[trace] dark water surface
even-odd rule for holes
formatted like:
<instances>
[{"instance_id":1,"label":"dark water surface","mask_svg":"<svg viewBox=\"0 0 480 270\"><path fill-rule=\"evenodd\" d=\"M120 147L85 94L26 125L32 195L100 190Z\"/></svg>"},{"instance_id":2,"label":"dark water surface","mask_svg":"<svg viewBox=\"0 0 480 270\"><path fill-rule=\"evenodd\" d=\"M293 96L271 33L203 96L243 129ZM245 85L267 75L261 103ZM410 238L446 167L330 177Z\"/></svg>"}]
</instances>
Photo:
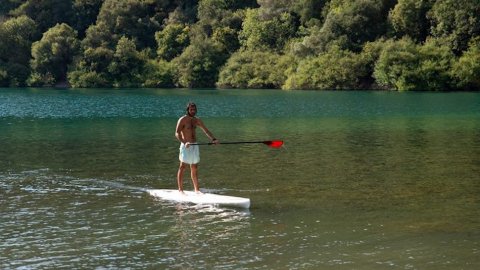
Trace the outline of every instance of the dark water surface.
<instances>
[{"instance_id":1,"label":"dark water surface","mask_svg":"<svg viewBox=\"0 0 480 270\"><path fill-rule=\"evenodd\" d=\"M251 90L100 90L0 89L0 269L353 269L480 269L480 93L310 92L261 91ZM206 146L201 149L200 184L204 191L252 198L252 208L248 211L177 204L156 200L144 191L149 188L176 188L178 145L174 137L175 125L188 101L196 101L200 116L220 141L266 140L279 139L286 141L283 149L271 149L264 145L232 145ZM190 181L185 178L186 188L192 189ZM200 134L202 142L208 138Z\"/></svg>"}]
</instances>

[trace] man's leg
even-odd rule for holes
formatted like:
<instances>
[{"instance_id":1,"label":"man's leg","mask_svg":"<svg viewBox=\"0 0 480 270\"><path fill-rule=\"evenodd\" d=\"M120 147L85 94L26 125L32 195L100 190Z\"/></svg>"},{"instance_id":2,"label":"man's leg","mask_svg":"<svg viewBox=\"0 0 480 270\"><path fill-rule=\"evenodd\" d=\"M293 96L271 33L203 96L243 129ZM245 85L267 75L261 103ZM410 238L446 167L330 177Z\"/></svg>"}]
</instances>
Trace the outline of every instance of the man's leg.
<instances>
[{"instance_id":1,"label":"man's leg","mask_svg":"<svg viewBox=\"0 0 480 270\"><path fill-rule=\"evenodd\" d=\"M196 164L191 164L190 167L191 173L191 177L194 187L195 192L200 192L199 188L198 179L197 170L198 172L198 165Z\"/></svg>"},{"instance_id":2,"label":"man's leg","mask_svg":"<svg viewBox=\"0 0 480 270\"><path fill-rule=\"evenodd\" d=\"M185 168L185 164L182 162L180 162L180 165L177 174L177 180L178 190L181 192L183 192L183 176Z\"/></svg>"}]
</instances>

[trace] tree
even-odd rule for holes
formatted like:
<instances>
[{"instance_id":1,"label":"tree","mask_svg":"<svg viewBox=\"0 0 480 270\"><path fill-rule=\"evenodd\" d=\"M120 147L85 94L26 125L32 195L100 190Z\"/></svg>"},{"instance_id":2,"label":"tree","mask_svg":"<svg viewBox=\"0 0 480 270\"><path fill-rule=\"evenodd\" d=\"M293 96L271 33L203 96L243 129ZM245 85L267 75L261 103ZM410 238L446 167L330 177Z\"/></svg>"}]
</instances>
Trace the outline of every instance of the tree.
<instances>
[{"instance_id":1,"label":"tree","mask_svg":"<svg viewBox=\"0 0 480 270\"><path fill-rule=\"evenodd\" d=\"M258 9L248 9L247 11L242 30L239 36L241 45L246 49L251 50L268 50L281 51L290 38L294 37L296 30L296 25L294 19L290 14L285 12L271 18L263 19L262 18Z\"/></svg>"},{"instance_id":2,"label":"tree","mask_svg":"<svg viewBox=\"0 0 480 270\"><path fill-rule=\"evenodd\" d=\"M433 37L447 39L450 45L457 54L459 54L467 49L469 40L472 38L480 35L480 1L476 0L436 0L428 14L431 21L432 29L431 33Z\"/></svg>"},{"instance_id":3,"label":"tree","mask_svg":"<svg viewBox=\"0 0 480 270\"><path fill-rule=\"evenodd\" d=\"M135 41L137 47L140 51L148 47L152 48L156 46L155 33L161 29L161 22L167 18L170 11L173 11L174 8L169 1L139 0L105 0L100 10L96 24L103 24L101 30L106 31L103 35L108 40L102 40L112 48L116 45L120 38L123 36ZM87 30L87 38L89 38L89 33Z\"/></svg>"},{"instance_id":4,"label":"tree","mask_svg":"<svg viewBox=\"0 0 480 270\"><path fill-rule=\"evenodd\" d=\"M240 51L232 55L220 72L219 79L216 86L223 88L281 88L287 78L285 71L289 69L294 63L293 59L288 56L283 56L272 52L252 51Z\"/></svg>"},{"instance_id":5,"label":"tree","mask_svg":"<svg viewBox=\"0 0 480 270\"><path fill-rule=\"evenodd\" d=\"M199 20L199 23L206 25L210 25L212 28L218 26L226 16L229 12L228 8L228 4L226 0L203 0L199 1L198 12L197 16Z\"/></svg>"},{"instance_id":6,"label":"tree","mask_svg":"<svg viewBox=\"0 0 480 270\"><path fill-rule=\"evenodd\" d=\"M75 87L110 87L137 86L160 87L209 87L302 88L383 88L409 90L473 89L478 86L476 66L478 50L469 44L480 36L480 1L474 0L225 0L1 0L0 5L0 86L48 85L67 80ZM61 30L57 26L62 24L70 26L81 42L80 51L77 41L67 45L71 33L56 34L55 38L46 36ZM74 51L63 54L72 44Z\"/></svg>"},{"instance_id":7,"label":"tree","mask_svg":"<svg viewBox=\"0 0 480 270\"><path fill-rule=\"evenodd\" d=\"M291 8L295 1L293 0L259 0L257 1L261 7L258 9L260 17L264 20L269 20L282 14L283 13L289 12Z\"/></svg>"},{"instance_id":8,"label":"tree","mask_svg":"<svg viewBox=\"0 0 480 270\"><path fill-rule=\"evenodd\" d=\"M21 1L19 0L4 0L0 1L0 17L3 15L7 14L12 10L18 7L21 3Z\"/></svg>"},{"instance_id":9,"label":"tree","mask_svg":"<svg viewBox=\"0 0 480 270\"><path fill-rule=\"evenodd\" d=\"M468 50L464 52L462 56L453 64L452 71L452 75L457 81L458 87L466 89L470 89L479 90L480 88L480 37L471 40Z\"/></svg>"},{"instance_id":10,"label":"tree","mask_svg":"<svg viewBox=\"0 0 480 270\"><path fill-rule=\"evenodd\" d=\"M0 66L0 87L6 87L10 85L10 81L9 79L8 72L3 68L5 67Z\"/></svg>"},{"instance_id":11,"label":"tree","mask_svg":"<svg viewBox=\"0 0 480 270\"><path fill-rule=\"evenodd\" d=\"M219 68L223 65L227 57L226 53L223 51L221 46L209 39L197 39L192 42L179 57L175 58L172 62L178 73L176 81L179 87L195 88L204 87L214 87L218 77Z\"/></svg>"},{"instance_id":12,"label":"tree","mask_svg":"<svg viewBox=\"0 0 480 270\"><path fill-rule=\"evenodd\" d=\"M117 45L113 58L108 67L108 70L112 76L114 80L114 87L136 87L140 86L140 81L141 71L143 67L144 62L139 53L136 49L136 46L134 42L126 37L121 37Z\"/></svg>"},{"instance_id":13,"label":"tree","mask_svg":"<svg viewBox=\"0 0 480 270\"><path fill-rule=\"evenodd\" d=\"M359 55L347 50L343 50L338 47L331 47L328 51L315 57L310 57L300 61L295 71L290 74L283 88L286 89L355 89L359 87L361 81L367 74L365 67L364 59Z\"/></svg>"},{"instance_id":14,"label":"tree","mask_svg":"<svg viewBox=\"0 0 480 270\"><path fill-rule=\"evenodd\" d=\"M19 16L21 17L11 18L0 24L0 76L0 86L24 86L30 73L29 63L31 55L30 53L33 40L36 35L37 30L35 22L27 16Z\"/></svg>"},{"instance_id":15,"label":"tree","mask_svg":"<svg viewBox=\"0 0 480 270\"><path fill-rule=\"evenodd\" d=\"M429 32L430 25L427 16L427 12L432 8L432 0L399 0L396 6L389 12L389 20L397 36L401 37L405 35L409 36L414 40L418 42L424 41L426 39Z\"/></svg>"},{"instance_id":16,"label":"tree","mask_svg":"<svg viewBox=\"0 0 480 270\"><path fill-rule=\"evenodd\" d=\"M449 47L439 44L433 39L426 42L423 46L415 44L410 38L404 38L398 41L387 43L380 56L375 67L374 76L378 83L388 88L402 91L415 90L438 91L450 89L451 85L451 77L449 73L454 57Z\"/></svg>"},{"instance_id":17,"label":"tree","mask_svg":"<svg viewBox=\"0 0 480 270\"><path fill-rule=\"evenodd\" d=\"M106 48L113 49L118 39L116 34L112 33L105 22L98 22L94 25L91 25L86 31L86 37L82 41L82 47L86 49L87 48L93 48L102 47Z\"/></svg>"},{"instance_id":18,"label":"tree","mask_svg":"<svg viewBox=\"0 0 480 270\"><path fill-rule=\"evenodd\" d=\"M34 20L37 24L38 28L41 34L46 31L52 27L58 24L65 23L72 26L72 20L74 17L73 9L72 0L27 0L16 9L10 12L13 16L17 16L26 15Z\"/></svg>"},{"instance_id":19,"label":"tree","mask_svg":"<svg viewBox=\"0 0 480 270\"><path fill-rule=\"evenodd\" d=\"M88 48L83 51L83 55L75 60L74 68L68 75L69 81L72 86L80 88L95 87L111 87L113 80L108 71L108 67L114 57L114 51L104 47L98 47L94 48Z\"/></svg>"},{"instance_id":20,"label":"tree","mask_svg":"<svg viewBox=\"0 0 480 270\"><path fill-rule=\"evenodd\" d=\"M142 87L154 88L161 87L161 88L170 87L174 87L174 79L175 81L174 70L172 64L164 60L152 60L150 59L146 62L142 80L143 82Z\"/></svg>"},{"instance_id":21,"label":"tree","mask_svg":"<svg viewBox=\"0 0 480 270\"><path fill-rule=\"evenodd\" d=\"M293 1L292 5L292 9L300 18L301 23L307 26L314 25L323 21L322 11L325 6L329 1L327 0L299 0L297 1Z\"/></svg>"},{"instance_id":22,"label":"tree","mask_svg":"<svg viewBox=\"0 0 480 270\"><path fill-rule=\"evenodd\" d=\"M75 15L72 23L77 31L80 38L84 38L86 29L91 25L95 23L101 7L104 1L105 0L74 0L73 5L73 11Z\"/></svg>"},{"instance_id":23,"label":"tree","mask_svg":"<svg viewBox=\"0 0 480 270\"><path fill-rule=\"evenodd\" d=\"M238 1L228 0L203 0L199 2L198 11L198 22L195 23L190 34L192 38L210 38L215 42L224 47L225 51L230 54L236 51L240 46L238 39L239 32L241 31L244 14L243 10L238 10L239 5ZM244 3L241 6L245 5L249 3Z\"/></svg>"},{"instance_id":24,"label":"tree","mask_svg":"<svg viewBox=\"0 0 480 270\"><path fill-rule=\"evenodd\" d=\"M181 54L184 49L188 46L190 41L189 34L189 27L185 25L181 24L168 24L162 31L156 32L155 38L157 42L157 55L162 59L169 61Z\"/></svg>"},{"instance_id":25,"label":"tree","mask_svg":"<svg viewBox=\"0 0 480 270\"><path fill-rule=\"evenodd\" d=\"M295 53L303 57L322 53L328 50L332 46L338 46L341 48L357 52L361 51L364 43L375 40L385 34L387 21L388 11L392 6L394 1L388 0L361 0L357 1L333 0L329 3L329 7L324 24L320 27L315 25L310 31L310 35L306 37L299 43L295 44Z\"/></svg>"},{"instance_id":26,"label":"tree","mask_svg":"<svg viewBox=\"0 0 480 270\"><path fill-rule=\"evenodd\" d=\"M376 89L381 88L376 82L374 77L373 79L373 74L375 69L375 65L380 57L382 51L386 45L395 41L382 38L375 41L365 43L361 52L360 56L364 65L363 67L366 73L364 74L367 75L360 80L361 87L364 87L368 89Z\"/></svg>"},{"instance_id":27,"label":"tree","mask_svg":"<svg viewBox=\"0 0 480 270\"><path fill-rule=\"evenodd\" d=\"M32 56L33 58L31 62L32 71L37 74L32 79L31 83L37 85L48 84L52 84L52 77L54 83L61 82L65 82L67 78L67 74L68 66L72 61L79 48L79 42L77 39L77 33L69 25L62 23L53 27L43 34L42 40L33 43L32 48ZM38 78L48 78L48 80L42 80L38 81Z\"/></svg>"}]
</instances>

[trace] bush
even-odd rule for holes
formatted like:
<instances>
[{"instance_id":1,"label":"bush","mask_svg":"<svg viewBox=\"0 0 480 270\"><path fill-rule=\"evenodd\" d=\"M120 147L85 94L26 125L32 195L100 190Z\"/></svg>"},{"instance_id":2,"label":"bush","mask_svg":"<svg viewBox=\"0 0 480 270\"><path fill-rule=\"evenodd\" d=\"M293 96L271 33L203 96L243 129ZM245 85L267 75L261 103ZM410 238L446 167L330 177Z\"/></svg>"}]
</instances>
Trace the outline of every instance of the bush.
<instances>
[{"instance_id":1,"label":"bush","mask_svg":"<svg viewBox=\"0 0 480 270\"><path fill-rule=\"evenodd\" d=\"M9 85L9 77L7 71L1 68L0 69L0 87L8 87Z\"/></svg>"},{"instance_id":2,"label":"bush","mask_svg":"<svg viewBox=\"0 0 480 270\"><path fill-rule=\"evenodd\" d=\"M480 88L480 37L475 39L470 42L469 49L453 64L452 71L452 76L456 79L458 87L466 89L470 89L479 90Z\"/></svg>"},{"instance_id":3,"label":"bush","mask_svg":"<svg viewBox=\"0 0 480 270\"><path fill-rule=\"evenodd\" d=\"M94 71L85 72L81 71L75 71L70 73L69 73L68 77L70 83L72 87L77 88L88 88L93 87L91 88L104 87L111 87L111 82L106 78L105 78L104 74L100 74Z\"/></svg>"},{"instance_id":4,"label":"bush","mask_svg":"<svg viewBox=\"0 0 480 270\"><path fill-rule=\"evenodd\" d=\"M44 73L33 72L30 76L27 81L28 85L32 87L53 86L55 85L56 81L56 80L52 74L48 72Z\"/></svg>"},{"instance_id":5,"label":"bush","mask_svg":"<svg viewBox=\"0 0 480 270\"><path fill-rule=\"evenodd\" d=\"M32 44L32 54L31 67L33 72L38 73L40 77L36 77L31 79L32 82L42 78L46 79L43 85L52 85L51 78L52 75L54 81L53 84L66 80L67 76L67 67L73 60L73 56L77 53L80 44L76 37L77 35L76 31L67 24L58 24L44 33L42 39Z\"/></svg>"},{"instance_id":6,"label":"bush","mask_svg":"<svg viewBox=\"0 0 480 270\"><path fill-rule=\"evenodd\" d=\"M214 87L218 77L218 73L220 68L228 57L222 49L222 46L208 39L198 39L185 49L185 50L179 57L175 58L172 62L176 69L177 74L176 82L177 86L182 87L191 88Z\"/></svg>"},{"instance_id":7,"label":"bush","mask_svg":"<svg viewBox=\"0 0 480 270\"><path fill-rule=\"evenodd\" d=\"M334 47L325 53L315 57L306 58L298 64L298 68L288 78L283 88L286 89L355 89L359 87L361 79L367 75L363 58L358 54L348 51L339 49L338 47Z\"/></svg>"},{"instance_id":8,"label":"bush","mask_svg":"<svg viewBox=\"0 0 480 270\"><path fill-rule=\"evenodd\" d=\"M281 88L286 78L285 72L294 61L291 57L278 55L278 54L270 52L262 52L242 51L233 54L221 71L219 77L217 84L218 87L225 88Z\"/></svg>"},{"instance_id":9,"label":"bush","mask_svg":"<svg viewBox=\"0 0 480 270\"><path fill-rule=\"evenodd\" d=\"M174 87L174 74L172 66L170 63L163 60L150 60L146 63L144 73L143 82L142 86L149 88L156 88Z\"/></svg>"},{"instance_id":10,"label":"bush","mask_svg":"<svg viewBox=\"0 0 480 270\"><path fill-rule=\"evenodd\" d=\"M243 26L239 36L240 42L244 48L255 51L262 50L274 50L279 51L283 49L283 48L290 38L294 36L296 31L296 25L293 16L288 13L282 13L277 16L271 18L263 19L260 15L259 9L247 9L245 20L243 22Z\"/></svg>"},{"instance_id":11,"label":"bush","mask_svg":"<svg viewBox=\"0 0 480 270\"><path fill-rule=\"evenodd\" d=\"M188 34L189 32L189 27L181 24L169 24L161 31L156 32L155 37L157 44L157 53L160 58L170 61L181 53L188 45L190 43Z\"/></svg>"},{"instance_id":12,"label":"bush","mask_svg":"<svg viewBox=\"0 0 480 270\"><path fill-rule=\"evenodd\" d=\"M376 64L374 74L377 83L388 88L402 91L415 90L426 90L431 91L448 90L451 86L451 79L449 72L454 56L448 47L439 44L434 40L427 41L423 46L415 44L410 38L404 38L394 42L387 43L380 56Z\"/></svg>"}]
</instances>

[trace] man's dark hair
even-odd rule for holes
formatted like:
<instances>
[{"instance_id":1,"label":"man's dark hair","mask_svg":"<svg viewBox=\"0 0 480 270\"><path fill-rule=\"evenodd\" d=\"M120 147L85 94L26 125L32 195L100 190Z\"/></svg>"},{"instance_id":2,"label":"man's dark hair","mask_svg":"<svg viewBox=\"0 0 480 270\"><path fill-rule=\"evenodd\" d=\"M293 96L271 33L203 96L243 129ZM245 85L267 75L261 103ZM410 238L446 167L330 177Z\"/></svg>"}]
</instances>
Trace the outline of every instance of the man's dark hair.
<instances>
[{"instance_id":1,"label":"man's dark hair","mask_svg":"<svg viewBox=\"0 0 480 270\"><path fill-rule=\"evenodd\" d=\"M189 102L186 107L186 114L189 115L189 108L193 106L194 107L196 108L196 104L193 102Z\"/></svg>"}]
</instances>

